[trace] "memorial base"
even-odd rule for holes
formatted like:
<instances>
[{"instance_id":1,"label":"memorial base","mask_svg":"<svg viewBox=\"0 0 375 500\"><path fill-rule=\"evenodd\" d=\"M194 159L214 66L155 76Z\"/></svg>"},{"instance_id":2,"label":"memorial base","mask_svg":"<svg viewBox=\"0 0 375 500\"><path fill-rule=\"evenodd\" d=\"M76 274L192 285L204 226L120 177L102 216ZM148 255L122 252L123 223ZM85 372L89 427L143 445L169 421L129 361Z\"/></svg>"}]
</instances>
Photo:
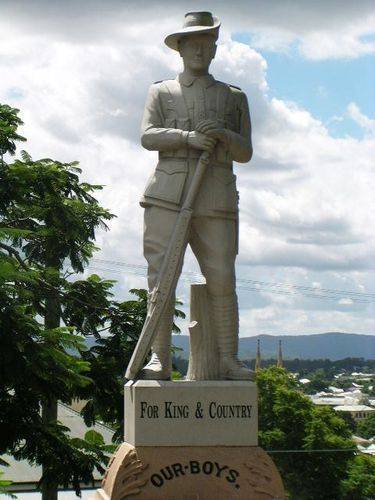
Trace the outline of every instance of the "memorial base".
<instances>
[{"instance_id":1,"label":"memorial base","mask_svg":"<svg viewBox=\"0 0 375 500\"><path fill-rule=\"evenodd\" d=\"M140 500L193 500L232 499L255 500L286 499L281 478L272 460L265 451L256 446L241 446L229 447L225 446L161 447L135 447L124 442L112 458L101 489L96 492L93 500L120 500L134 497Z\"/></svg>"},{"instance_id":2,"label":"memorial base","mask_svg":"<svg viewBox=\"0 0 375 500\"><path fill-rule=\"evenodd\" d=\"M125 408L125 440L111 460L101 489L96 492L95 500L121 500L134 497L140 500L232 500L237 499L256 500L285 499L281 478L271 458L257 444L257 389L255 383L248 381L139 381L126 383L124 394Z\"/></svg>"}]
</instances>

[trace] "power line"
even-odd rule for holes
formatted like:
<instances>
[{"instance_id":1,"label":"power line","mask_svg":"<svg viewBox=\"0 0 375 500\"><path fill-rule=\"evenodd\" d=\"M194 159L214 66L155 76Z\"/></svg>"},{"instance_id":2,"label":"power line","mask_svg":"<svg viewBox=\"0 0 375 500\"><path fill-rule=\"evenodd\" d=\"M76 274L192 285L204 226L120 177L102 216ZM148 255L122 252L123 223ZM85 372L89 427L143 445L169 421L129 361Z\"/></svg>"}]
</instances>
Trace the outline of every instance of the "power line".
<instances>
[{"instance_id":1,"label":"power line","mask_svg":"<svg viewBox=\"0 0 375 500\"><path fill-rule=\"evenodd\" d=\"M354 295L364 297L364 296L368 297L375 298L375 292L370 293L350 291L324 288L310 287L282 282L280 283L255 280L239 278L237 278L237 282L244 283L258 284L264 286L276 287L285 286L293 288L298 289L315 292L320 291L327 293L335 293L347 295ZM143 265L137 265L128 263L124 261L116 261L104 259L99 259L93 258L92 261L96 262L100 262L112 264L123 267L127 267L131 268L140 269L147 271L147 266ZM199 276L201 274L190 271L186 271L181 274L193 276Z\"/></svg>"},{"instance_id":2,"label":"power line","mask_svg":"<svg viewBox=\"0 0 375 500\"><path fill-rule=\"evenodd\" d=\"M356 303L371 304L375 302L375 293L368 293L340 290L317 288L298 285L294 285L287 283L279 283L237 278L237 289L248 291L270 293L289 296L294 295L302 295L311 298L323 300L330 300L349 299ZM129 273L136 275L146 277L147 269L146 265L138 265L120 261L114 261L103 259L92 259L92 261L101 264L111 264L122 268L126 268ZM185 271L181 273L181 279L185 281L197 280L204 283L204 278L201 274L189 271ZM119 269L114 269L110 267L98 267L89 265L89 268L121 274Z\"/></svg>"},{"instance_id":3,"label":"power line","mask_svg":"<svg viewBox=\"0 0 375 500\"><path fill-rule=\"evenodd\" d=\"M360 450L357 448L349 448L345 449L320 449L314 450L316 449L310 450L297 449L295 450L265 450L266 452L271 454L274 453L336 453L340 452L344 453L351 452L357 452Z\"/></svg>"},{"instance_id":4,"label":"power line","mask_svg":"<svg viewBox=\"0 0 375 500\"><path fill-rule=\"evenodd\" d=\"M347 298L344 294L335 296L314 293L306 293L301 290L283 290L277 289L277 290L266 288L259 286L249 287L251 286L242 285L240 280L236 280L239 282L238 290L243 290L247 291L271 293L273 294L290 296L295 295L302 295L311 298L321 300L329 300L338 301L336 300ZM198 274L190 273L182 273L180 278L184 281L191 282L192 277L195 281L204 282L204 277ZM108 271L118 275L121 274L118 269L103 267L98 267L89 265L89 269L101 271ZM146 278L146 270L128 268L127 272L141 277ZM371 300L350 297L350 300L356 303L369 304L375 303L375 298Z\"/></svg>"},{"instance_id":5,"label":"power line","mask_svg":"<svg viewBox=\"0 0 375 500\"><path fill-rule=\"evenodd\" d=\"M348 296L368 298L375 299L375 293L370 293L350 291L314 287L310 287L299 285L295 285L287 283L276 283L253 280L240 279L239 282L248 282L254 284L258 284L263 286L276 287L281 287L285 286L293 289L304 290L311 292L321 292L331 294L343 295Z\"/></svg>"}]
</instances>

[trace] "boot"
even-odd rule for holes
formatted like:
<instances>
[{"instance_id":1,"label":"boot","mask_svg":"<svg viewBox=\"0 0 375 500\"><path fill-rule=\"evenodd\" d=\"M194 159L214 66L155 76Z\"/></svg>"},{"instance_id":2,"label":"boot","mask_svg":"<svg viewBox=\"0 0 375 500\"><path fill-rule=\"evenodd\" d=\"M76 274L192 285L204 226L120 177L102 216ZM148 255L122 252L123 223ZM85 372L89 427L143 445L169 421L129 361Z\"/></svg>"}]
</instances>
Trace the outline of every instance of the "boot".
<instances>
[{"instance_id":1,"label":"boot","mask_svg":"<svg viewBox=\"0 0 375 500\"><path fill-rule=\"evenodd\" d=\"M225 296L210 296L210 300L215 328L216 328L216 336L220 359L220 371L221 379L228 380L253 380L254 376L254 372L246 368L238 359L238 332L239 328L238 321L238 314L237 295L235 293Z\"/></svg>"},{"instance_id":2,"label":"boot","mask_svg":"<svg viewBox=\"0 0 375 500\"><path fill-rule=\"evenodd\" d=\"M173 322L174 304L174 300L169 304L167 305L160 319L158 327L158 332L152 345L152 353L150 361L146 364L139 374L139 378L149 380L170 380L171 378L172 365L171 356L171 335Z\"/></svg>"}]
</instances>

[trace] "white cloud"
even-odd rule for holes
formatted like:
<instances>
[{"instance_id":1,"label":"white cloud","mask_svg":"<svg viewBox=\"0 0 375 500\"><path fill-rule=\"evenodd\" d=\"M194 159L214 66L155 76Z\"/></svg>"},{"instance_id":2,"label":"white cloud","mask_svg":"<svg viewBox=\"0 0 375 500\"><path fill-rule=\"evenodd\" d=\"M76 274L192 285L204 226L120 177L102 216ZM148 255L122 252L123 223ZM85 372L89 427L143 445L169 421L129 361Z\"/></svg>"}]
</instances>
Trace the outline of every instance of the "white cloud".
<instances>
[{"instance_id":1,"label":"white cloud","mask_svg":"<svg viewBox=\"0 0 375 500\"><path fill-rule=\"evenodd\" d=\"M204 9L210 10L222 20L224 28L233 33L245 33L251 37L253 47L262 49L286 52L295 46L303 57L314 60L334 58L353 58L368 54L374 53L375 9L373 0L344 0L303 0L284 2L277 0L238 0L231 2L220 0L205 0ZM98 0L54 2L47 0L2 0L0 7L0 15L4 23L15 22L18 34L28 30L41 38L52 36L55 40L63 39L89 46L93 44L106 44L109 38L120 43L127 41L140 43L144 42L158 45L161 33L164 35L180 26L184 13L194 9L198 10L202 8L201 4L190 0L147 2L112 0L105 2Z\"/></svg>"},{"instance_id":2,"label":"white cloud","mask_svg":"<svg viewBox=\"0 0 375 500\"><path fill-rule=\"evenodd\" d=\"M347 107L347 111L350 117L367 133L375 137L375 120L369 118L363 114L355 103L351 102Z\"/></svg>"},{"instance_id":3,"label":"white cloud","mask_svg":"<svg viewBox=\"0 0 375 500\"><path fill-rule=\"evenodd\" d=\"M362 315L353 314L353 312L335 311L314 311L313 315L304 309L295 308L291 311L282 306L269 306L246 313L241 318L241 327L246 331L256 332L256 334L268 334L272 333L283 334L311 334L332 331L350 333L373 333L373 322L369 316L362 317ZM269 326L271 322L273 326L272 331Z\"/></svg>"},{"instance_id":4,"label":"white cloud","mask_svg":"<svg viewBox=\"0 0 375 500\"><path fill-rule=\"evenodd\" d=\"M267 64L265 60L259 53L242 43L235 42L226 34L221 42L214 64L226 80L235 80L237 84L252 88L258 91L266 92L268 88L266 77Z\"/></svg>"},{"instance_id":5,"label":"white cloud","mask_svg":"<svg viewBox=\"0 0 375 500\"><path fill-rule=\"evenodd\" d=\"M339 302L340 305L351 305L353 304L353 300L349 298L342 298L344 299L340 299Z\"/></svg>"},{"instance_id":6,"label":"white cloud","mask_svg":"<svg viewBox=\"0 0 375 500\"><path fill-rule=\"evenodd\" d=\"M318 30L308 34L302 38L299 48L301 54L308 59L316 60L349 58L354 58L375 53L375 41L371 38L375 30L375 18L373 15L363 19L362 23L358 22L350 23L340 28L334 32L330 31Z\"/></svg>"},{"instance_id":7,"label":"white cloud","mask_svg":"<svg viewBox=\"0 0 375 500\"><path fill-rule=\"evenodd\" d=\"M256 48L279 52L289 52L293 47L297 49L301 56L313 60L339 59L355 58L374 53L375 49L374 33L375 29L375 17L374 4L366 1L360 3L349 0L344 2L336 1L319 1L311 2L302 0L298 2L269 2L261 4L257 2L258 11L244 30L250 32L252 45Z\"/></svg>"}]
</instances>

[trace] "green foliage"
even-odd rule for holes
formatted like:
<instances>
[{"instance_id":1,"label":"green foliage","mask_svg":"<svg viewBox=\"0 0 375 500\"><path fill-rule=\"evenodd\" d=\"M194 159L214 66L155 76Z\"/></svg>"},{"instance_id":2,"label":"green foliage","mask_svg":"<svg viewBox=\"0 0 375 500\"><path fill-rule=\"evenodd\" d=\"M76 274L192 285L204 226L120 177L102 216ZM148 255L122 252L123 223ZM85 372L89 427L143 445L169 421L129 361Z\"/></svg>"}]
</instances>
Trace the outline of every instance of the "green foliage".
<instances>
[{"instance_id":1,"label":"green foliage","mask_svg":"<svg viewBox=\"0 0 375 500\"><path fill-rule=\"evenodd\" d=\"M339 498L340 482L345 475L347 464L353 453L354 444L350 439L351 432L346 423L330 409L315 407L307 397L297 390L297 386L294 378L283 369L274 367L257 372L257 382L259 390L259 440L262 447L269 450L281 473L287 489L293 499L303 500L328 499ZM341 450L332 453L328 450Z\"/></svg>"},{"instance_id":2,"label":"green foliage","mask_svg":"<svg viewBox=\"0 0 375 500\"><path fill-rule=\"evenodd\" d=\"M77 167L78 162L63 163L50 159L33 160L26 152L22 152L22 159L8 165L0 163L0 214L2 215L1 232L6 233L13 246L20 248L31 261L49 266L52 258L54 267L61 268L64 259L68 258L73 269L77 272L82 272L85 264L92 255L94 249L95 231L97 227L107 228L106 222L114 216L101 207L91 193L102 187L80 182L79 177L81 170Z\"/></svg>"},{"instance_id":3,"label":"green foliage","mask_svg":"<svg viewBox=\"0 0 375 500\"><path fill-rule=\"evenodd\" d=\"M85 441L86 441L91 444L96 445L104 445L105 443L102 435L94 430L90 430L86 432L85 437Z\"/></svg>"},{"instance_id":4,"label":"green foliage","mask_svg":"<svg viewBox=\"0 0 375 500\"><path fill-rule=\"evenodd\" d=\"M375 396L375 377L372 377L370 380L366 381L361 381L362 388L362 392L367 395L371 397Z\"/></svg>"},{"instance_id":5,"label":"green foliage","mask_svg":"<svg viewBox=\"0 0 375 500\"><path fill-rule=\"evenodd\" d=\"M185 313L176 307L174 313L175 318L185 319ZM181 331L180 329L174 321L172 328L172 333L180 333ZM182 305L182 302L178 299L177 298L175 302L176 306ZM172 348L174 349L173 352L175 352L176 348Z\"/></svg>"},{"instance_id":6,"label":"green foliage","mask_svg":"<svg viewBox=\"0 0 375 500\"><path fill-rule=\"evenodd\" d=\"M101 446L88 446L69 437L67 428L56 422L47 425L42 420L39 403L57 399L69 403L74 395L88 386L92 382L87 376L89 364L83 360L70 355L68 351L83 349L83 337L66 327L50 330L46 329L37 319L34 301L38 302L33 292L38 269L30 269L31 278L26 270L17 271L18 261L13 262L7 257L0 255L0 420L0 454L10 453L17 459L27 459L30 463L48 465L44 470L43 480L58 477L62 484L73 483L78 492L79 482L83 480L91 480L94 467L101 468L106 459ZM10 276L16 281L9 281Z\"/></svg>"},{"instance_id":7,"label":"green foliage","mask_svg":"<svg viewBox=\"0 0 375 500\"><path fill-rule=\"evenodd\" d=\"M50 482L60 484L67 488L72 485L76 492L77 496L80 496L80 482L89 483L93 481L93 471L96 467L103 475L105 470L105 465L108 461L107 448L100 443L94 443L89 440L77 438L71 438L68 433L69 429L57 422L47 423L40 421L39 425L31 429L36 435L38 439L28 437L22 445L13 451L13 455L17 460L25 459L37 465L43 465L43 473L42 482Z\"/></svg>"},{"instance_id":8,"label":"green foliage","mask_svg":"<svg viewBox=\"0 0 375 500\"><path fill-rule=\"evenodd\" d=\"M349 467L347 479L342 482L342 496L343 500L369 500L375 498L375 457L371 456L360 455L355 457Z\"/></svg>"},{"instance_id":9,"label":"green foliage","mask_svg":"<svg viewBox=\"0 0 375 500\"><path fill-rule=\"evenodd\" d=\"M312 471L304 477L303 485L306 492L314 492L317 496L319 488L324 493L320 493L320 498L338 498L341 481L345 477L348 465L353 456L354 443L350 439L351 435L351 431L343 419L336 414L331 408L325 407L314 407L311 417L306 426L306 435L304 441L304 448L307 450L327 450L326 452L309 454L308 465L308 469ZM301 463L300 474L302 474L303 468ZM328 450L336 450L331 452ZM319 477L319 485L317 483Z\"/></svg>"},{"instance_id":10,"label":"green foliage","mask_svg":"<svg viewBox=\"0 0 375 500\"><path fill-rule=\"evenodd\" d=\"M13 481L6 480L1 478L4 474L1 470L0 473L0 495L3 495L11 498L15 498L17 497L8 492L8 487L11 486L12 482Z\"/></svg>"},{"instance_id":11,"label":"green foliage","mask_svg":"<svg viewBox=\"0 0 375 500\"><path fill-rule=\"evenodd\" d=\"M183 380L183 377L179 371L175 370L173 370L172 373L172 380Z\"/></svg>"},{"instance_id":12,"label":"green foliage","mask_svg":"<svg viewBox=\"0 0 375 500\"><path fill-rule=\"evenodd\" d=\"M259 390L259 438L262 446L267 449L297 449L296 443L301 443L305 435L305 423L306 419L312 410L312 403L304 396L296 390L296 384L293 378L283 369L273 367L266 370L261 370L257 375L257 382Z\"/></svg>"},{"instance_id":13,"label":"green foliage","mask_svg":"<svg viewBox=\"0 0 375 500\"><path fill-rule=\"evenodd\" d=\"M182 358L177 351L177 354L175 351L172 361L175 368L181 375L182 377L185 376L188 370L188 361L186 358Z\"/></svg>"},{"instance_id":14,"label":"green foliage","mask_svg":"<svg viewBox=\"0 0 375 500\"><path fill-rule=\"evenodd\" d=\"M18 116L19 110L8 105L0 103L0 156L2 160L4 154L8 153L12 155L15 153L16 148L15 141L26 141L26 139L18 134L17 131L18 127L23 124L22 120Z\"/></svg>"},{"instance_id":15,"label":"green foliage","mask_svg":"<svg viewBox=\"0 0 375 500\"><path fill-rule=\"evenodd\" d=\"M340 415L341 418L345 421L349 428L352 434L355 434L357 429L357 425L351 414L346 412L341 412Z\"/></svg>"},{"instance_id":16,"label":"green foliage","mask_svg":"<svg viewBox=\"0 0 375 500\"><path fill-rule=\"evenodd\" d=\"M310 377L310 383L305 386L304 388L307 393L312 394L316 393L317 392L325 391L327 390L329 385L330 385L330 381L325 372L323 369L317 369Z\"/></svg>"},{"instance_id":17,"label":"green foliage","mask_svg":"<svg viewBox=\"0 0 375 500\"><path fill-rule=\"evenodd\" d=\"M372 373L375 368L375 359L353 358L345 358L340 360L320 359L284 359L283 362L285 368L289 371L294 373L298 371L300 378L310 378L318 370L323 370L326 378L333 382L333 378L335 374L346 372L349 374L354 371L360 371L366 373ZM265 368L276 365L278 359L262 359L262 367ZM254 366L255 359L248 360L249 365ZM341 383L341 378L337 383L337 384Z\"/></svg>"},{"instance_id":18,"label":"green foliage","mask_svg":"<svg viewBox=\"0 0 375 500\"><path fill-rule=\"evenodd\" d=\"M101 332L95 331L96 342L89 350L80 352L83 360L90 362L90 378L94 381L93 386L84 391L82 397L88 401L82 412L87 425L92 425L97 418L114 427L116 431L115 439L120 439L124 416L123 397L124 374L142 328L147 309L147 292L143 290L131 290L139 299L122 302L111 301L102 311L100 323L103 327ZM86 323L81 323L83 329ZM82 328L78 324L76 328Z\"/></svg>"},{"instance_id":19,"label":"green foliage","mask_svg":"<svg viewBox=\"0 0 375 500\"><path fill-rule=\"evenodd\" d=\"M357 434L363 438L368 439L375 438L375 412L372 412L367 418L357 424Z\"/></svg>"}]
</instances>

